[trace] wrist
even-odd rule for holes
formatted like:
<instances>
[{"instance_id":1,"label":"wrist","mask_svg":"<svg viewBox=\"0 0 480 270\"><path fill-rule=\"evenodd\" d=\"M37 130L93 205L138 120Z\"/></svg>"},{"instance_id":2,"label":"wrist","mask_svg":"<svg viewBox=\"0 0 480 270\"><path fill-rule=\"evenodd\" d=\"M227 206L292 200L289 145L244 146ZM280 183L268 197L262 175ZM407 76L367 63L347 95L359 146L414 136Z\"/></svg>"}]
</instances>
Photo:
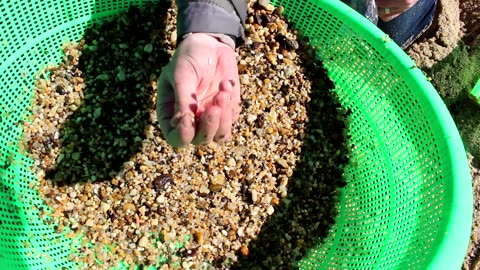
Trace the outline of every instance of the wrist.
<instances>
[{"instance_id":1,"label":"wrist","mask_svg":"<svg viewBox=\"0 0 480 270\"><path fill-rule=\"evenodd\" d=\"M227 45L233 49L234 51L236 47L236 45L234 39L230 36L226 34L216 33L188 33L184 35L181 38L180 42L185 39L189 36L193 34L202 34L210 36L223 43Z\"/></svg>"}]
</instances>

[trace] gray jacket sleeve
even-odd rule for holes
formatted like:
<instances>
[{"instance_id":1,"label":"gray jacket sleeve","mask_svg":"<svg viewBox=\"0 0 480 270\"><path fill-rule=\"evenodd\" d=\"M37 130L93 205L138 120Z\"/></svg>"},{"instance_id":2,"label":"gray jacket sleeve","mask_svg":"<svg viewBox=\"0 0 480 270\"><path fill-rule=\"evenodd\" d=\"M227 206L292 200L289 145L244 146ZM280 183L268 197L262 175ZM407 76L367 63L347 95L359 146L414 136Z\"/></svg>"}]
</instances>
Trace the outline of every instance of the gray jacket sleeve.
<instances>
[{"instance_id":1,"label":"gray jacket sleeve","mask_svg":"<svg viewBox=\"0 0 480 270\"><path fill-rule=\"evenodd\" d=\"M247 4L245 0L177 0L178 13L177 20L177 36L181 39L185 34L192 33L205 33L224 34L232 38L237 46L241 45L244 40L244 25L247 14Z\"/></svg>"}]
</instances>

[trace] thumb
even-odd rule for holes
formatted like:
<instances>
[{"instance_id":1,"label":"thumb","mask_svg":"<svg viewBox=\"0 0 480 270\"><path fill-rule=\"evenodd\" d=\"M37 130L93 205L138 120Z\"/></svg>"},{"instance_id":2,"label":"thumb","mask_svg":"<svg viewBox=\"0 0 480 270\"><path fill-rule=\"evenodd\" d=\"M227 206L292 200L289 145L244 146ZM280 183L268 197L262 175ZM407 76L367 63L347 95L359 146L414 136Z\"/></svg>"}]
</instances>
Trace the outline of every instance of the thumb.
<instances>
[{"instance_id":1,"label":"thumb","mask_svg":"<svg viewBox=\"0 0 480 270\"><path fill-rule=\"evenodd\" d=\"M169 133L165 135L167 143L174 147L178 148L187 146L193 140L195 133L195 118L193 113L186 113L186 114L174 116L171 121L174 127Z\"/></svg>"},{"instance_id":2,"label":"thumb","mask_svg":"<svg viewBox=\"0 0 480 270\"><path fill-rule=\"evenodd\" d=\"M164 136L169 144L174 147L182 147L187 145L191 142L195 135L195 115L198 107L195 94L198 84L198 77L192 64L188 61L181 61L181 59L175 59L180 61L172 61L162 74L160 78L157 99L157 107L158 121Z\"/></svg>"}]
</instances>

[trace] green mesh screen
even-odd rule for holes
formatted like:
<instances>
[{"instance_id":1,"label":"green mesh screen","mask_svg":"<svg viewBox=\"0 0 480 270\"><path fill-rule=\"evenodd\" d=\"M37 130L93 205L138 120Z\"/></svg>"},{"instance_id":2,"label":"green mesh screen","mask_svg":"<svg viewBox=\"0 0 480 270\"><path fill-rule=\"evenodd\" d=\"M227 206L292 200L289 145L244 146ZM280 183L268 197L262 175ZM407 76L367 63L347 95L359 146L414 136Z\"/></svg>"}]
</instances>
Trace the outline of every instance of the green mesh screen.
<instances>
[{"instance_id":1,"label":"green mesh screen","mask_svg":"<svg viewBox=\"0 0 480 270\"><path fill-rule=\"evenodd\" d=\"M344 107L351 109L353 157L347 170L348 183L342 196L339 216L326 241L310 251L300 264L305 269L458 269L463 261L470 235L472 208L471 184L465 152L456 128L446 108L427 79L397 45L364 18L340 2L331 0L277 0L273 4L285 6L286 16L308 36L317 50L318 57L324 61ZM49 224L48 218L38 216L43 205L35 190L36 178L29 169L33 163L18 146L22 124L28 114L28 105L32 96L34 74L44 66L61 60L61 45L65 42L80 39L87 26L135 5L140 6L149 1L105 0L62 1L58 0L1 0L0 6L0 127L0 269L49 269L76 268L66 257L75 249L77 240L55 232Z\"/></svg>"}]
</instances>

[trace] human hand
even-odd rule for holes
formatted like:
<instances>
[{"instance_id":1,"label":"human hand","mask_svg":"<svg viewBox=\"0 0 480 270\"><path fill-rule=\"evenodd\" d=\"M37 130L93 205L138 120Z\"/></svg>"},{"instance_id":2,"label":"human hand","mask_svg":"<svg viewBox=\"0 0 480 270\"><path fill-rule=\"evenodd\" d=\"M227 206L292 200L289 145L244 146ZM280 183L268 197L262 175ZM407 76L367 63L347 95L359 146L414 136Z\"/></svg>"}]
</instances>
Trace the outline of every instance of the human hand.
<instances>
[{"instance_id":1,"label":"human hand","mask_svg":"<svg viewBox=\"0 0 480 270\"><path fill-rule=\"evenodd\" d=\"M185 38L176 50L169 64L163 69L158 83L157 94L157 119L163 134L169 144L174 147L183 147L191 143L196 144L205 144L214 141L220 143L229 139L231 135L232 124L238 120L240 109L240 88L236 56L234 50L229 46L221 42L214 37L200 33L194 33Z\"/></svg>"},{"instance_id":2,"label":"human hand","mask_svg":"<svg viewBox=\"0 0 480 270\"><path fill-rule=\"evenodd\" d=\"M376 0L376 4L378 8L378 15L381 20L385 22L389 21L395 18L415 5L418 1L419 0Z\"/></svg>"}]
</instances>

